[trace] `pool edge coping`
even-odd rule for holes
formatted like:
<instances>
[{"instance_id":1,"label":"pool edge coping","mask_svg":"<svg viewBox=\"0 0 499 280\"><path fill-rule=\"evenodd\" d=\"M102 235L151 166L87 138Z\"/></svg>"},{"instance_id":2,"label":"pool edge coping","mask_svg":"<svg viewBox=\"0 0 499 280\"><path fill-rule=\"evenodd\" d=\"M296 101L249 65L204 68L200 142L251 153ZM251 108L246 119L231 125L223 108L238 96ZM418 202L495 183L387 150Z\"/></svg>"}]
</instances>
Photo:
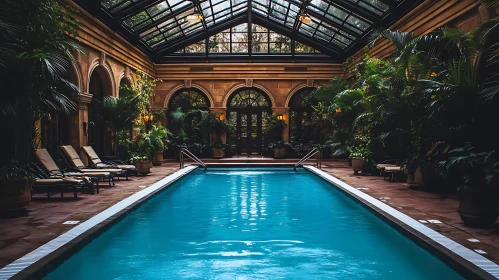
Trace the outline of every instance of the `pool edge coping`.
<instances>
[{"instance_id":1,"label":"pool edge coping","mask_svg":"<svg viewBox=\"0 0 499 280\"><path fill-rule=\"evenodd\" d=\"M369 195L351 186L333 175L310 165L305 165L304 168L309 171L335 186L367 207L386 220L396 225L407 235L421 245L432 253L437 253L440 258L445 257L459 267L454 266L459 273L467 272L472 276L478 277L482 279L499 279L499 265L458 243L419 222L413 218L407 215Z\"/></svg>"},{"instance_id":2,"label":"pool edge coping","mask_svg":"<svg viewBox=\"0 0 499 280\"><path fill-rule=\"evenodd\" d=\"M191 165L177 171L151 184L147 187L121 200L109 207L51 240L0 269L0 280L9 279L38 279L42 276L44 276L54 268L59 265L61 260L77 251L88 243L101 233L106 230L128 214L132 210L148 199L198 168L197 166Z\"/></svg>"}]
</instances>

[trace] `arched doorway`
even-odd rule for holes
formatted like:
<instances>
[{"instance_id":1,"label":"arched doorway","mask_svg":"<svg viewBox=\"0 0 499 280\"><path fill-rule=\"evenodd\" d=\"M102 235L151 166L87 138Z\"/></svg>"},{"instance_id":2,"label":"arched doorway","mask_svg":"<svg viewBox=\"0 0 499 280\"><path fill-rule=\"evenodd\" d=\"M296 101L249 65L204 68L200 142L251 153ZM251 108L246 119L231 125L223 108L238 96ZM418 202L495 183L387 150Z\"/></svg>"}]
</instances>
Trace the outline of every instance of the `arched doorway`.
<instances>
[{"instance_id":1,"label":"arched doorway","mask_svg":"<svg viewBox=\"0 0 499 280\"><path fill-rule=\"evenodd\" d=\"M255 154L262 154L262 129L264 125L263 120L268 114L271 114L271 102L268 96L262 91L256 88L243 88L233 93L228 99L227 112L228 120L236 126L236 134L230 138L229 144L236 154L244 154L248 155Z\"/></svg>"},{"instance_id":2,"label":"arched doorway","mask_svg":"<svg viewBox=\"0 0 499 280\"><path fill-rule=\"evenodd\" d=\"M88 109L88 145L92 146L98 154L107 156L111 155L112 151L111 138L105 124L105 121L99 112L101 111L103 98L106 96L112 95L112 86L111 77L103 66L97 66L92 72L89 83L89 94L92 94L92 101Z\"/></svg>"},{"instance_id":3,"label":"arched doorway","mask_svg":"<svg viewBox=\"0 0 499 280\"><path fill-rule=\"evenodd\" d=\"M290 141L297 142L295 143L309 144L312 140L310 131L308 129L308 125L314 113L313 105L317 104L317 101L310 96L316 89L312 87L307 87L299 90L292 96L288 104L290 113L289 130Z\"/></svg>"}]
</instances>

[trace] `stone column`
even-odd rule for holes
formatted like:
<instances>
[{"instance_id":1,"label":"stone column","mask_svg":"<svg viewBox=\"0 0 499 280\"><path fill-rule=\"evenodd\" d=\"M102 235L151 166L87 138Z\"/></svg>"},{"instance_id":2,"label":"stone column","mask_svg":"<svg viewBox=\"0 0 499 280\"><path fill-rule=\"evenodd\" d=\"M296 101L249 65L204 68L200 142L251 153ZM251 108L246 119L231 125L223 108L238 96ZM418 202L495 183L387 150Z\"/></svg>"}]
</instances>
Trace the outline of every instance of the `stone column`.
<instances>
[{"instance_id":1,"label":"stone column","mask_svg":"<svg viewBox=\"0 0 499 280\"><path fill-rule=\"evenodd\" d=\"M283 132L283 140L285 141L289 141L289 108L287 107L273 107L272 109L272 113L275 114L282 115L284 120L285 121L287 125Z\"/></svg>"},{"instance_id":2,"label":"stone column","mask_svg":"<svg viewBox=\"0 0 499 280\"><path fill-rule=\"evenodd\" d=\"M80 154L80 156L85 165L87 162L87 158L80 150L81 146L86 146L88 143L88 131L89 127L88 120L88 107L92 100L92 94L81 93L74 96L74 100L78 106L78 110L73 115L70 119L69 124L70 124L69 131L69 144L73 146Z\"/></svg>"}]
</instances>

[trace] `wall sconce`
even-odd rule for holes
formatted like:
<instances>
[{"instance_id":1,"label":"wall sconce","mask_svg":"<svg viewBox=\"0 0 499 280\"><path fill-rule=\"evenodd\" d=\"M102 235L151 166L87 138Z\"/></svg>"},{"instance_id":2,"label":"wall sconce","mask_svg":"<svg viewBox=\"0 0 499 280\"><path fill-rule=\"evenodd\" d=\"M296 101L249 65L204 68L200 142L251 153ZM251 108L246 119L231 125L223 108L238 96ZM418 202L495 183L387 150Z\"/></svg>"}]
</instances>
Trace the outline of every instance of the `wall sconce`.
<instances>
[{"instance_id":1,"label":"wall sconce","mask_svg":"<svg viewBox=\"0 0 499 280\"><path fill-rule=\"evenodd\" d=\"M83 122L83 132L84 136L87 136L88 134L88 124L87 122Z\"/></svg>"},{"instance_id":2,"label":"wall sconce","mask_svg":"<svg viewBox=\"0 0 499 280\"><path fill-rule=\"evenodd\" d=\"M278 114L277 117L277 119L281 121L285 119L284 118L282 114Z\"/></svg>"},{"instance_id":3,"label":"wall sconce","mask_svg":"<svg viewBox=\"0 0 499 280\"><path fill-rule=\"evenodd\" d=\"M224 120L225 118L224 113L216 113L216 116L218 120Z\"/></svg>"}]
</instances>

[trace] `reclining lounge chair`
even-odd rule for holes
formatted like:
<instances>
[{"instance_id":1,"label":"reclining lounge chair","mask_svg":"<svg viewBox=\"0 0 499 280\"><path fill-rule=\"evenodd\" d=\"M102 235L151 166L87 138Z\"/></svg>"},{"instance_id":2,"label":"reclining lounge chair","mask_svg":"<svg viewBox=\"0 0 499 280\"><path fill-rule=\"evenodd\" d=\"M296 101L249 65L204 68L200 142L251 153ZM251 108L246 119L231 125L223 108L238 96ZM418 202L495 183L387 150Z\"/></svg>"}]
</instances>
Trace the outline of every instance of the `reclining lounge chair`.
<instances>
[{"instance_id":1,"label":"reclining lounge chair","mask_svg":"<svg viewBox=\"0 0 499 280\"><path fill-rule=\"evenodd\" d=\"M46 149L36 149L35 152L37 157L39 161L43 167L48 173L48 179L73 178L80 178L87 177L91 179L91 181L96 183L96 188L98 194L99 192L99 182L101 181L108 180L110 187L112 181L113 175L108 172L92 172L88 173L76 171L77 172L63 172L57 165Z\"/></svg>"},{"instance_id":2,"label":"reclining lounge chair","mask_svg":"<svg viewBox=\"0 0 499 280\"><path fill-rule=\"evenodd\" d=\"M75 199L77 199L77 191L82 191L80 192L94 194L94 185L91 178L85 177L76 178L66 177L53 178L47 173L38 166L35 166L31 169L36 170L38 177L32 187L31 197L36 193L47 193L47 197L49 198L56 193L60 193L62 198L64 197L64 193L67 189L73 193Z\"/></svg>"},{"instance_id":3,"label":"reclining lounge chair","mask_svg":"<svg viewBox=\"0 0 499 280\"><path fill-rule=\"evenodd\" d=\"M63 155L66 160L67 164L73 168L77 171L86 173L103 172L107 172L112 173L113 177L112 181L114 186L114 177L118 177L125 176L125 172L122 169L114 168L99 169L86 167L83 163L80 157L71 145L60 146L60 150L61 150Z\"/></svg>"},{"instance_id":4,"label":"reclining lounge chair","mask_svg":"<svg viewBox=\"0 0 499 280\"><path fill-rule=\"evenodd\" d=\"M93 168L117 168L126 171L125 174L127 181L130 174L135 174L136 176L137 172L136 167L133 165L129 165L122 162L117 161L113 162L103 162L99 157L93 148L94 147L88 146L83 146L81 149L85 154L88 158L90 164L91 163Z\"/></svg>"}]
</instances>

